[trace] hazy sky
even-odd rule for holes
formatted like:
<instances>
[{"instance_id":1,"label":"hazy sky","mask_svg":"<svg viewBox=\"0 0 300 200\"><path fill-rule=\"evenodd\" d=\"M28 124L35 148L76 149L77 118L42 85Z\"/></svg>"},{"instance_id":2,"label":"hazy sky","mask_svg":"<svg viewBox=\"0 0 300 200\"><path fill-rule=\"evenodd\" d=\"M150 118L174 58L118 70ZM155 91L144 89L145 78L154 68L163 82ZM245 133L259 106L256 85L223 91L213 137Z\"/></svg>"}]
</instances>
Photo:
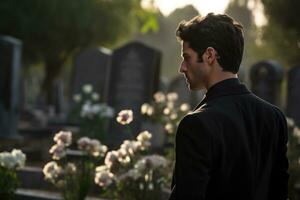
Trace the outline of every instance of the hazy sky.
<instances>
[{"instance_id":1,"label":"hazy sky","mask_svg":"<svg viewBox=\"0 0 300 200\"><path fill-rule=\"evenodd\" d=\"M155 4L161 11L164 15L167 15L177 8L183 7L186 5L191 4L199 11L201 15L205 15L210 12L219 13L223 13L227 6L230 1L231 0L154 0ZM263 15L263 9L261 5L259 5L255 11L254 9L255 21L258 26L263 25L266 23L265 19ZM143 3L146 4L153 0L143 0Z\"/></svg>"},{"instance_id":2,"label":"hazy sky","mask_svg":"<svg viewBox=\"0 0 300 200\"><path fill-rule=\"evenodd\" d=\"M188 4L192 4L200 13L201 15L205 15L210 12L221 13L225 10L227 5L229 2L229 0L181 0L155 0L156 5L158 6L163 14L166 15L170 14L172 11L179 7L183 7Z\"/></svg>"}]
</instances>

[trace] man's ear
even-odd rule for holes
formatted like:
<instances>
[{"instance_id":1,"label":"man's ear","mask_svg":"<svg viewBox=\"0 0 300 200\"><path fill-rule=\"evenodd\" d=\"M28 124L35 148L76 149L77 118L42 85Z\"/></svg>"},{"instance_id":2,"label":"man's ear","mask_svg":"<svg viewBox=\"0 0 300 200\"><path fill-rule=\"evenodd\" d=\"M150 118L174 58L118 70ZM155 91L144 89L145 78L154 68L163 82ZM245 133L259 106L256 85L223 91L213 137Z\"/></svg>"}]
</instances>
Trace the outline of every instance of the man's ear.
<instances>
[{"instance_id":1,"label":"man's ear","mask_svg":"<svg viewBox=\"0 0 300 200\"><path fill-rule=\"evenodd\" d=\"M208 64L212 64L216 59L217 61L217 51L212 47L208 47L205 52L205 58Z\"/></svg>"}]
</instances>

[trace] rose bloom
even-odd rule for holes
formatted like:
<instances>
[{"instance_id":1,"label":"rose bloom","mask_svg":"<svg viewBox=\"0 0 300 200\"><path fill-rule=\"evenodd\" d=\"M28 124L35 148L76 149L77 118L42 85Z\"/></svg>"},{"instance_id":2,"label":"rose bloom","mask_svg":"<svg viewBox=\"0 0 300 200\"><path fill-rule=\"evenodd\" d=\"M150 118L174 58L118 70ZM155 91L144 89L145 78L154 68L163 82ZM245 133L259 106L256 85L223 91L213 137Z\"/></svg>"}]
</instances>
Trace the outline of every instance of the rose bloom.
<instances>
[{"instance_id":1,"label":"rose bloom","mask_svg":"<svg viewBox=\"0 0 300 200\"><path fill-rule=\"evenodd\" d=\"M123 125L125 125L131 123L133 120L133 114L132 110L123 110L119 112L116 121L117 119L117 122Z\"/></svg>"},{"instance_id":2,"label":"rose bloom","mask_svg":"<svg viewBox=\"0 0 300 200\"><path fill-rule=\"evenodd\" d=\"M100 96L99 95L99 94L94 92L93 94L92 92L92 98L94 101L98 101Z\"/></svg>"},{"instance_id":3,"label":"rose bloom","mask_svg":"<svg viewBox=\"0 0 300 200\"><path fill-rule=\"evenodd\" d=\"M85 84L82 88L83 92L87 94L90 94L93 90L93 86L90 84Z\"/></svg>"},{"instance_id":4,"label":"rose bloom","mask_svg":"<svg viewBox=\"0 0 300 200\"><path fill-rule=\"evenodd\" d=\"M17 149L13 149L11 153L11 155L15 158L17 165L17 167L24 167L26 159L26 156L21 150Z\"/></svg>"},{"instance_id":5,"label":"rose bloom","mask_svg":"<svg viewBox=\"0 0 300 200\"><path fill-rule=\"evenodd\" d=\"M78 149L83 150L88 150L88 149L90 146L90 140L91 142L90 138L86 137L82 137L77 141Z\"/></svg>"},{"instance_id":6,"label":"rose bloom","mask_svg":"<svg viewBox=\"0 0 300 200\"><path fill-rule=\"evenodd\" d=\"M120 149L116 152L118 152L118 161L122 164L126 165L127 164L131 161L131 159L128 153L125 149Z\"/></svg>"},{"instance_id":7,"label":"rose bloom","mask_svg":"<svg viewBox=\"0 0 300 200\"><path fill-rule=\"evenodd\" d=\"M109 151L106 155L104 162L107 167L110 168L116 163L118 162L118 152L116 151Z\"/></svg>"},{"instance_id":8,"label":"rose bloom","mask_svg":"<svg viewBox=\"0 0 300 200\"><path fill-rule=\"evenodd\" d=\"M54 141L57 143L61 142L66 146L67 146L71 145L72 141L72 133L69 131L61 131L57 133L56 133L54 137Z\"/></svg>"},{"instance_id":9,"label":"rose bloom","mask_svg":"<svg viewBox=\"0 0 300 200\"><path fill-rule=\"evenodd\" d=\"M167 133L173 133L174 132L174 128L172 124L171 123L167 123L165 126L165 131L166 129Z\"/></svg>"},{"instance_id":10,"label":"rose bloom","mask_svg":"<svg viewBox=\"0 0 300 200\"><path fill-rule=\"evenodd\" d=\"M139 144L135 141L133 141L125 140L120 147L122 149L123 149L131 155L133 155L136 151L138 148Z\"/></svg>"},{"instance_id":11,"label":"rose bloom","mask_svg":"<svg viewBox=\"0 0 300 200\"><path fill-rule=\"evenodd\" d=\"M178 94L174 92L170 93L168 93L167 96L168 101L174 102L175 101L178 99Z\"/></svg>"},{"instance_id":12,"label":"rose bloom","mask_svg":"<svg viewBox=\"0 0 300 200\"><path fill-rule=\"evenodd\" d=\"M77 103L79 103L82 99L81 95L80 94L76 94L73 96L73 100Z\"/></svg>"},{"instance_id":13,"label":"rose bloom","mask_svg":"<svg viewBox=\"0 0 300 200\"><path fill-rule=\"evenodd\" d=\"M8 169L12 169L16 167L17 165L17 161L16 159L11 153L7 152L4 152L0 153L0 166L1 166Z\"/></svg>"},{"instance_id":14,"label":"rose bloom","mask_svg":"<svg viewBox=\"0 0 300 200\"><path fill-rule=\"evenodd\" d=\"M149 116L153 115L154 111L153 106L149 105L151 104L145 103L143 105L142 103L141 109L141 113L144 114L148 115Z\"/></svg>"},{"instance_id":15,"label":"rose bloom","mask_svg":"<svg viewBox=\"0 0 300 200\"><path fill-rule=\"evenodd\" d=\"M137 136L137 140L141 142L147 141L151 139L152 135L149 131L143 131Z\"/></svg>"},{"instance_id":16,"label":"rose bloom","mask_svg":"<svg viewBox=\"0 0 300 200\"><path fill-rule=\"evenodd\" d=\"M100 156L104 156L107 151L108 147L107 149L107 146L101 144L98 140L92 139L91 141L90 139L90 144L89 153L90 153L94 156L96 157L100 155Z\"/></svg>"},{"instance_id":17,"label":"rose bloom","mask_svg":"<svg viewBox=\"0 0 300 200\"><path fill-rule=\"evenodd\" d=\"M58 165L55 161L50 161L52 162L49 162L45 165L43 169L43 173L46 179L48 179L52 180L56 178L62 173L63 173L63 171L61 167L59 166Z\"/></svg>"},{"instance_id":18,"label":"rose bloom","mask_svg":"<svg viewBox=\"0 0 300 200\"><path fill-rule=\"evenodd\" d=\"M189 104L186 103L182 103L184 104L181 104L180 109L180 111L185 112L189 111L190 109L190 108Z\"/></svg>"},{"instance_id":19,"label":"rose bloom","mask_svg":"<svg viewBox=\"0 0 300 200\"><path fill-rule=\"evenodd\" d=\"M162 92L156 92L153 97L154 97L155 102L157 103L161 103L165 102L166 97L165 96Z\"/></svg>"},{"instance_id":20,"label":"rose bloom","mask_svg":"<svg viewBox=\"0 0 300 200\"><path fill-rule=\"evenodd\" d=\"M97 172L96 171L94 182L95 180L95 183L101 187L106 187L113 183L114 175L110 172L106 170L102 170Z\"/></svg>"},{"instance_id":21,"label":"rose bloom","mask_svg":"<svg viewBox=\"0 0 300 200\"><path fill-rule=\"evenodd\" d=\"M75 164L73 163L67 163L65 170L67 172L71 173L75 173L77 169Z\"/></svg>"},{"instance_id":22,"label":"rose bloom","mask_svg":"<svg viewBox=\"0 0 300 200\"><path fill-rule=\"evenodd\" d=\"M65 147L64 143L58 143L54 145L53 145L49 151L50 154L53 154L52 157L54 160L59 160L66 155Z\"/></svg>"}]
</instances>

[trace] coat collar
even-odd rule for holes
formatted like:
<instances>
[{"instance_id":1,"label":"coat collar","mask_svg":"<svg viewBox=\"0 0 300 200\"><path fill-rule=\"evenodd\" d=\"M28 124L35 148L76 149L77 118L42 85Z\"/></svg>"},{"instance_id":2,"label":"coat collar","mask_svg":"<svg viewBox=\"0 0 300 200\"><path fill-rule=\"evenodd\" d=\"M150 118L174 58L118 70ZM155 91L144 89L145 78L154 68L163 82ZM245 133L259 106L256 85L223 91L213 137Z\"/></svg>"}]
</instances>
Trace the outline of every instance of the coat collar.
<instances>
[{"instance_id":1,"label":"coat collar","mask_svg":"<svg viewBox=\"0 0 300 200\"><path fill-rule=\"evenodd\" d=\"M195 111L196 110L204 104L212 100L213 99L223 96L240 94L244 94L251 93L244 84L240 83L239 79L237 78L231 78L219 82L214 85L209 89L200 103L194 110Z\"/></svg>"}]
</instances>

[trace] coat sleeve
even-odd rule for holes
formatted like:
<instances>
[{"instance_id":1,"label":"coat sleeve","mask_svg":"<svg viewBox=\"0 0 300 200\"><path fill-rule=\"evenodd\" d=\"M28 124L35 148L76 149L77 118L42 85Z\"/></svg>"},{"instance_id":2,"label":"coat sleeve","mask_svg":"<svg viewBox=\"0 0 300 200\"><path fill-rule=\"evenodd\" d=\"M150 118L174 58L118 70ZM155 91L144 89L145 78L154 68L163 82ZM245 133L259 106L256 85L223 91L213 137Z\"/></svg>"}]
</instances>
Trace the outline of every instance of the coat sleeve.
<instances>
[{"instance_id":1,"label":"coat sleeve","mask_svg":"<svg viewBox=\"0 0 300 200\"><path fill-rule=\"evenodd\" d=\"M205 122L201 117L194 114L186 116L180 123L178 129L176 137L176 161L175 168L176 190L176 200L182 200L186 199L193 200L204 200L207 186L210 176L211 167L212 163L212 136L210 132L209 128Z\"/></svg>"},{"instance_id":2,"label":"coat sleeve","mask_svg":"<svg viewBox=\"0 0 300 200\"><path fill-rule=\"evenodd\" d=\"M287 200L288 198L288 183L289 175L287 171L289 166L287 156L287 150L288 132L286 119L284 115L280 112L278 124L279 125L278 130L279 138L278 136L277 149L276 158L273 164L271 175L271 181L269 191L269 200Z\"/></svg>"}]
</instances>

